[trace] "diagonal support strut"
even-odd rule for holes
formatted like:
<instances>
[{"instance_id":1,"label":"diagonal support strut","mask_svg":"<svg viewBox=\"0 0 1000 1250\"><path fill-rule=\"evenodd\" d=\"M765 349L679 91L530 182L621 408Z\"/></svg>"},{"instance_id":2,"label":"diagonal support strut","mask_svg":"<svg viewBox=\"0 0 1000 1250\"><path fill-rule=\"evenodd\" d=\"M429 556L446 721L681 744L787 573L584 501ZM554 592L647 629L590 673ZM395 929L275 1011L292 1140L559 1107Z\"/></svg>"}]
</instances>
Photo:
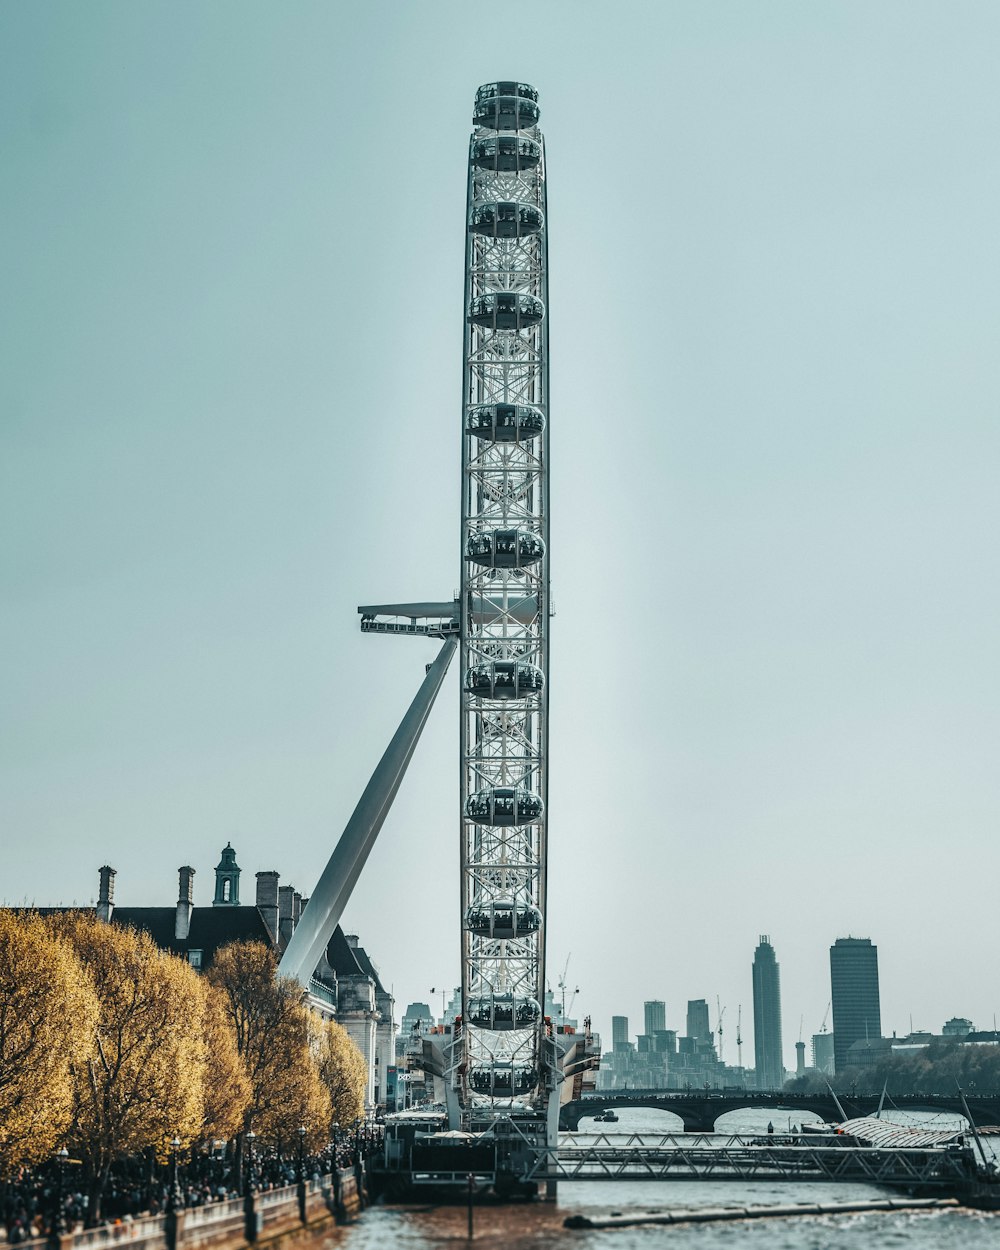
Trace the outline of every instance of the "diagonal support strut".
<instances>
[{"instance_id":1,"label":"diagonal support strut","mask_svg":"<svg viewBox=\"0 0 1000 1250\"><path fill-rule=\"evenodd\" d=\"M375 770L336 846L293 932L279 965L279 973L297 980L306 988L340 919L389 811L441 686L456 647L456 637L448 637L427 672L418 692Z\"/></svg>"}]
</instances>

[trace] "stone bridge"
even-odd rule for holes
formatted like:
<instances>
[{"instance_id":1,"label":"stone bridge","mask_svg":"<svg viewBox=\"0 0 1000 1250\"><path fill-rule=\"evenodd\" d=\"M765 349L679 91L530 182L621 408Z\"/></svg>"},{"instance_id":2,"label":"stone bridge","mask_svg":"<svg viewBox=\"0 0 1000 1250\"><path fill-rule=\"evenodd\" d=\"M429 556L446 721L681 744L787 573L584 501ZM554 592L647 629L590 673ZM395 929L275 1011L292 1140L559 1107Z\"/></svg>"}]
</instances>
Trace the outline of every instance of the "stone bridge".
<instances>
[{"instance_id":1,"label":"stone bridge","mask_svg":"<svg viewBox=\"0 0 1000 1250\"><path fill-rule=\"evenodd\" d=\"M593 1116L604 1110L619 1111L630 1108L650 1108L668 1111L681 1118L685 1132L712 1132L719 1117L731 1111L750 1108L761 1108L792 1115L811 1112L828 1122L838 1122L842 1118L831 1095L745 1090L673 1091L662 1090L615 1091L594 1094L565 1103L560 1111L559 1127L564 1130L577 1130L581 1118ZM886 1101L886 1113L890 1115L893 1109L964 1115L961 1099L957 1094L953 1096L935 1095L896 1095ZM983 1095L966 1095L970 1113L975 1126L1000 1125L1000 1093ZM848 1118L873 1114L879 1105L880 1093L837 1095Z\"/></svg>"}]
</instances>

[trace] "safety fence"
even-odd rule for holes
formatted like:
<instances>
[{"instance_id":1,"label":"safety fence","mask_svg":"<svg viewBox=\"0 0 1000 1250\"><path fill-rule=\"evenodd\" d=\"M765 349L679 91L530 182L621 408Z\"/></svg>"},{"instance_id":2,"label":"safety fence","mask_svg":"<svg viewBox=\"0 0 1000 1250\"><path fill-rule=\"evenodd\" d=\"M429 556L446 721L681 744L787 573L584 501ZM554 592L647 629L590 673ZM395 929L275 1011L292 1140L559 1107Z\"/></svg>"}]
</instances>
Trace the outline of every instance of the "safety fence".
<instances>
[{"instance_id":1,"label":"safety fence","mask_svg":"<svg viewBox=\"0 0 1000 1250\"><path fill-rule=\"evenodd\" d=\"M363 1167L344 1169L322 1177L297 1184L153 1216L145 1216L100 1226L17 1242L25 1250L170 1250L197 1250L250 1245L258 1241L268 1241L330 1217L345 1221L357 1214L367 1201ZM0 1246L8 1244L0 1236Z\"/></svg>"}]
</instances>

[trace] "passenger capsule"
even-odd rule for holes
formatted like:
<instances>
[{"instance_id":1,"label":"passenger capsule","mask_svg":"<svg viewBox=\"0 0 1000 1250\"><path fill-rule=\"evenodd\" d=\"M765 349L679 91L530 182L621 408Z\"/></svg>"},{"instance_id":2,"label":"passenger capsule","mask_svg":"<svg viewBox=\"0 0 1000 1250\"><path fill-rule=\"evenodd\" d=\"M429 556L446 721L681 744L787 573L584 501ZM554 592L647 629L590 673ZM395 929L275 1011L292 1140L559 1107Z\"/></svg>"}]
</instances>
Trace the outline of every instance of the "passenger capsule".
<instances>
[{"instance_id":1,"label":"passenger capsule","mask_svg":"<svg viewBox=\"0 0 1000 1250\"><path fill-rule=\"evenodd\" d=\"M492 787L472 793L466 802L466 816L478 824L497 827L509 827L526 825L540 820L545 804L540 796L528 790L502 787Z\"/></svg>"},{"instance_id":2,"label":"passenger capsule","mask_svg":"<svg viewBox=\"0 0 1000 1250\"><path fill-rule=\"evenodd\" d=\"M540 232L544 219L541 209L532 204L513 201L498 201L474 204L470 215L469 230L476 234L505 239L529 236Z\"/></svg>"},{"instance_id":3,"label":"passenger capsule","mask_svg":"<svg viewBox=\"0 0 1000 1250\"><path fill-rule=\"evenodd\" d=\"M498 291L476 297L471 303L468 319L473 324L493 330L521 330L539 323L545 317L544 303L536 297L512 291Z\"/></svg>"},{"instance_id":4,"label":"passenger capsule","mask_svg":"<svg viewBox=\"0 0 1000 1250\"><path fill-rule=\"evenodd\" d=\"M537 91L529 85L510 81L505 81L482 85L477 92L474 107L474 125L500 130L524 129L536 125L539 119L540 112L537 102Z\"/></svg>"},{"instance_id":5,"label":"passenger capsule","mask_svg":"<svg viewBox=\"0 0 1000 1250\"><path fill-rule=\"evenodd\" d=\"M466 554L473 563L492 569L522 569L541 560L545 551L544 540L529 531L517 530L491 530L471 534L467 542Z\"/></svg>"},{"instance_id":6,"label":"passenger capsule","mask_svg":"<svg viewBox=\"0 0 1000 1250\"><path fill-rule=\"evenodd\" d=\"M506 1031L531 1028L540 1019L541 1011L538 1001L532 998L505 994L495 994L469 998L467 1005L467 1020L471 1025L493 1031Z\"/></svg>"},{"instance_id":7,"label":"passenger capsule","mask_svg":"<svg viewBox=\"0 0 1000 1250\"><path fill-rule=\"evenodd\" d=\"M535 1069L524 1065L517 1065L501 1062L496 1062L490 1066L476 1067L470 1073L469 1082L473 1092L498 1097L508 1097L529 1092L537 1085L537 1073Z\"/></svg>"},{"instance_id":8,"label":"passenger capsule","mask_svg":"<svg viewBox=\"0 0 1000 1250\"><path fill-rule=\"evenodd\" d=\"M469 669L466 675L466 689L469 693L482 698L501 700L519 699L541 693L544 686L544 675L540 669L527 663L518 661L496 661L491 663L477 665Z\"/></svg>"},{"instance_id":9,"label":"passenger capsule","mask_svg":"<svg viewBox=\"0 0 1000 1250\"><path fill-rule=\"evenodd\" d=\"M538 103L538 90L529 84L508 80L483 84L479 87L476 94L476 104L499 96L517 96Z\"/></svg>"},{"instance_id":10,"label":"passenger capsule","mask_svg":"<svg viewBox=\"0 0 1000 1250\"><path fill-rule=\"evenodd\" d=\"M537 167L541 159L541 147L536 141L514 135L500 135L476 140L472 144L471 161L477 168L493 172L517 172L526 171Z\"/></svg>"},{"instance_id":11,"label":"passenger capsule","mask_svg":"<svg viewBox=\"0 0 1000 1250\"><path fill-rule=\"evenodd\" d=\"M537 408L524 405L498 404L469 408L466 423L467 432L480 439L501 442L527 442L541 434L545 427L545 415Z\"/></svg>"},{"instance_id":12,"label":"passenger capsule","mask_svg":"<svg viewBox=\"0 0 1000 1250\"><path fill-rule=\"evenodd\" d=\"M541 911L533 905L522 901L508 899L473 905L466 912L466 929L476 936L500 940L511 940L537 933L541 926Z\"/></svg>"}]
</instances>

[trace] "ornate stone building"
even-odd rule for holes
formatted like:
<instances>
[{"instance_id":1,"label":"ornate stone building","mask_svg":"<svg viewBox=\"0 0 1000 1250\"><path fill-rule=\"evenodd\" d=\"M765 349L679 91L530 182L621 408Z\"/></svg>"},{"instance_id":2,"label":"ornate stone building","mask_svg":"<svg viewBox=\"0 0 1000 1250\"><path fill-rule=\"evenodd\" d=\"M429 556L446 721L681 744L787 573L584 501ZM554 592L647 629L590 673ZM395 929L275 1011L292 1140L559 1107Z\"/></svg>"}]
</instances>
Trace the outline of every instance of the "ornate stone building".
<instances>
[{"instance_id":1,"label":"ornate stone building","mask_svg":"<svg viewBox=\"0 0 1000 1250\"><path fill-rule=\"evenodd\" d=\"M251 904L240 903L240 870L233 847L227 843L216 869L213 901L210 907L197 907L194 901L194 868L185 865L178 871L178 898L174 907L122 907L115 904L116 871L108 866L101 867L96 915L104 921L146 930L159 947L183 958L200 971L209 968L217 950L228 942L256 940L268 944L281 954L308 901L290 885L281 885L277 870L256 872L255 902ZM311 980L307 1001L312 1010L341 1024L365 1057L369 1072L366 1105L370 1110L385 1102L387 1069L394 1063L394 1001L381 982L377 969L355 935L345 935L338 925Z\"/></svg>"}]
</instances>

